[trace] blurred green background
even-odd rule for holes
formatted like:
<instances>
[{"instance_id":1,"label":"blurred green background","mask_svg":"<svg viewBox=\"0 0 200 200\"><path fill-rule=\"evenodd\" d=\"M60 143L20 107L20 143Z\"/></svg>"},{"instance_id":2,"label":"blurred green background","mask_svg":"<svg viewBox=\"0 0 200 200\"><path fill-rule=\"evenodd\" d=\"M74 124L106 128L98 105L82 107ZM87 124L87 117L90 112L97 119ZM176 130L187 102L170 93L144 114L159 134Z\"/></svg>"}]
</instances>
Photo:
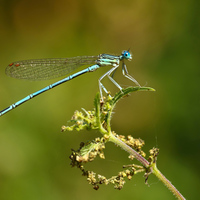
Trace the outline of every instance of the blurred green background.
<instances>
[{"instance_id":1,"label":"blurred green background","mask_svg":"<svg viewBox=\"0 0 200 200\"><path fill-rule=\"evenodd\" d=\"M65 0L33 0L0 0L0 110L26 96L58 80L35 82L12 79L5 75L5 69L8 64L14 61L36 58L71 57L85 55L97 55L101 53L120 54L122 50L130 49L133 54L133 61L126 63L130 72L142 86L149 86L155 88L157 92L141 92L135 93L119 102L112 119L112 129L119 134L132 135L136 138L142 138L146 143L144 149L146 153L154 146L160 148L160 152L157 164L162 173L168 178L187 199L197 199L199 195L199 160L200 143L199 129L200 93L198 88L199 84L200 70L199 40L200 32L198 0L177 1L101 0ZM106 72L109 68L103 68L93 73L88 73L39 96L0 118L0 199L4 200L75 199L137 199L174 199L173 195L153 175L149 177L149 188L144 183L144 179L141 174L135 176L132 181L128 181L121 191L114 190L112 186L103 186L97 191L93 190L78 170L69 166L70 148L78 149L80 142L90 140L101 135L97 132L60 132L61 126L68 122L76 109L84 108L88 110L93 108L93 99L98 90L98 78ZM86 167L107 176L115 175L120 170L122 165L131 163L126 153L112 144L108 144L105 152L106 160L97 160ZM134 84L122 77L121 71L117 70L116 79L123 88ZM108 80L104 80L105 87L113 93L119 91Z\"/></svg>"}]
</instances>

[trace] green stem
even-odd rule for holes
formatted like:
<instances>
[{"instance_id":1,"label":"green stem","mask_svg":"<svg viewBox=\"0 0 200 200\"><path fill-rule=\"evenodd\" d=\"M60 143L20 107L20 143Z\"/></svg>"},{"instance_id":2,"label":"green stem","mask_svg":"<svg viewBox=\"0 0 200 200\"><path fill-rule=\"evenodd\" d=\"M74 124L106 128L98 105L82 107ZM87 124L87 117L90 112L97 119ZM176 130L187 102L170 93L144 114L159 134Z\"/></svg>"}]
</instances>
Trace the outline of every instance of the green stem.
<instances>
[{"instance_id":1,"label":"green stem","mask_svg":"<svg viewBox=\"0 0 200 200\"><path fill-rule=\"evenodd\" d=\"M126 151L131 155L132 155L146 168L148 168L150 164L146 159L136 152L136 151L126 144L121 140L117 138L112 134L110 134L109 141L113 142L114 143L119 146Z\"/></svg>"},{"instance_id":2,"label":"green stem","mask_svg":"<svg viewBox=\"0 0 200 200\"><path fill-rule=\"evenodd\" d=\"M149 168L152 174L154 174L158 179L162 181L165 186L178 198L176 199L185 200L185 199L182 195L173 185L157 168L156 163L150 164L146 159L136 152L136 151L126 144L121 140L117 138L112 134L110 134L109 141L110 141L114 143L119 146L126 151L131 155L133 155L145 168Z\"/></svg>"},{"instance_id":3,"label":"green stem","mask_svg":"<svg viewBox=\"0 0 200 200\"><path fill-rule=\"evenodd\" d=\"M161 180L166 187L179 199L181 200L185 200L185 199L182 195L174 186L161 172L157 169L156 163L155 162L152 166L152 173L160 180Z\"/></svg>"}]
</instances>

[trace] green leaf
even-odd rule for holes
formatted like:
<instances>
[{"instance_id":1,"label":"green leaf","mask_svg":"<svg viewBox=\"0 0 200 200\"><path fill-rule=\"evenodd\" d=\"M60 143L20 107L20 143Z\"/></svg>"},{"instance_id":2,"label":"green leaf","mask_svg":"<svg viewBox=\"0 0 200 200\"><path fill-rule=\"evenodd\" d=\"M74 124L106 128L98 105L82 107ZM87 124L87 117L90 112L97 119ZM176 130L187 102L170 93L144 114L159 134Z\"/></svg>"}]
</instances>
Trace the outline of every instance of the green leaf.
<instances>
[{"instance_id":1,"label":"green leaf","mask_svg":"<svg viewBox=\"0 0 200 200\"><path fill-rule=\"evenodd\" d=\"M114 106L120 98L124 97L128 95L132 92L141 91L155 91L155 89L150 87L140 87L136 86L138 87L130 87L123 89L117 93L115 95L111 101L110 104Z\"/></svg>"}]
</instances>

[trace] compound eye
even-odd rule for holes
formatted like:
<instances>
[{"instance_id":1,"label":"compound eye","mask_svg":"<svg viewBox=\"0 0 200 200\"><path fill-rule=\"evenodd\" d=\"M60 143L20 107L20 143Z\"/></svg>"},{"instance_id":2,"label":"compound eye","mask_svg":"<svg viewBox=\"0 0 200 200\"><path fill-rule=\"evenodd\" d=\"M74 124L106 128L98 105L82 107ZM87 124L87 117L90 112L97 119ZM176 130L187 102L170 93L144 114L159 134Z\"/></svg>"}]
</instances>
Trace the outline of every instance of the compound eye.
<instances>
[{"instance_id":1,"label":"compound eye","mask_svg":"<svg viewBox=\"0 0 200 200\"><path fill-rule=\"evenodd\" d=\"M129 53L127 52L125 52L124 56L125 54L125 57L128 57Z\"/></svg>"}]
</instances>

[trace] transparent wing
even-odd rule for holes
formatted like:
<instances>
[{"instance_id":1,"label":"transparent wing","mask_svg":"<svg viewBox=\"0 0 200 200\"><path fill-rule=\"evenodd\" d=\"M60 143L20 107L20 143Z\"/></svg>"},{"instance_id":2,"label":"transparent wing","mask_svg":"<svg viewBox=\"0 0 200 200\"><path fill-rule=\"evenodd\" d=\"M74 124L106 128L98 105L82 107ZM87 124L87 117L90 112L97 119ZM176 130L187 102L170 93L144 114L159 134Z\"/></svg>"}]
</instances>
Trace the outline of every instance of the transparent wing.
<instances>
[{"instance_id":1,"label":"transparent wing","mask_svg":"<svg viewBox=\"0 0 200 200\"><path fill-rule=\"evenodd\" d=\"M97 59L98 59L98 56L79 56L81 57L64 58L60 58L40 59L27 60L16 62L14 62L8 65L6 69L6 73L7 75L18 79L39 80L45 80L54 78L62 76L67 74L73 71L79 67L83 65L91 64L95 64Z\"/></svg>"}]
</instances>

